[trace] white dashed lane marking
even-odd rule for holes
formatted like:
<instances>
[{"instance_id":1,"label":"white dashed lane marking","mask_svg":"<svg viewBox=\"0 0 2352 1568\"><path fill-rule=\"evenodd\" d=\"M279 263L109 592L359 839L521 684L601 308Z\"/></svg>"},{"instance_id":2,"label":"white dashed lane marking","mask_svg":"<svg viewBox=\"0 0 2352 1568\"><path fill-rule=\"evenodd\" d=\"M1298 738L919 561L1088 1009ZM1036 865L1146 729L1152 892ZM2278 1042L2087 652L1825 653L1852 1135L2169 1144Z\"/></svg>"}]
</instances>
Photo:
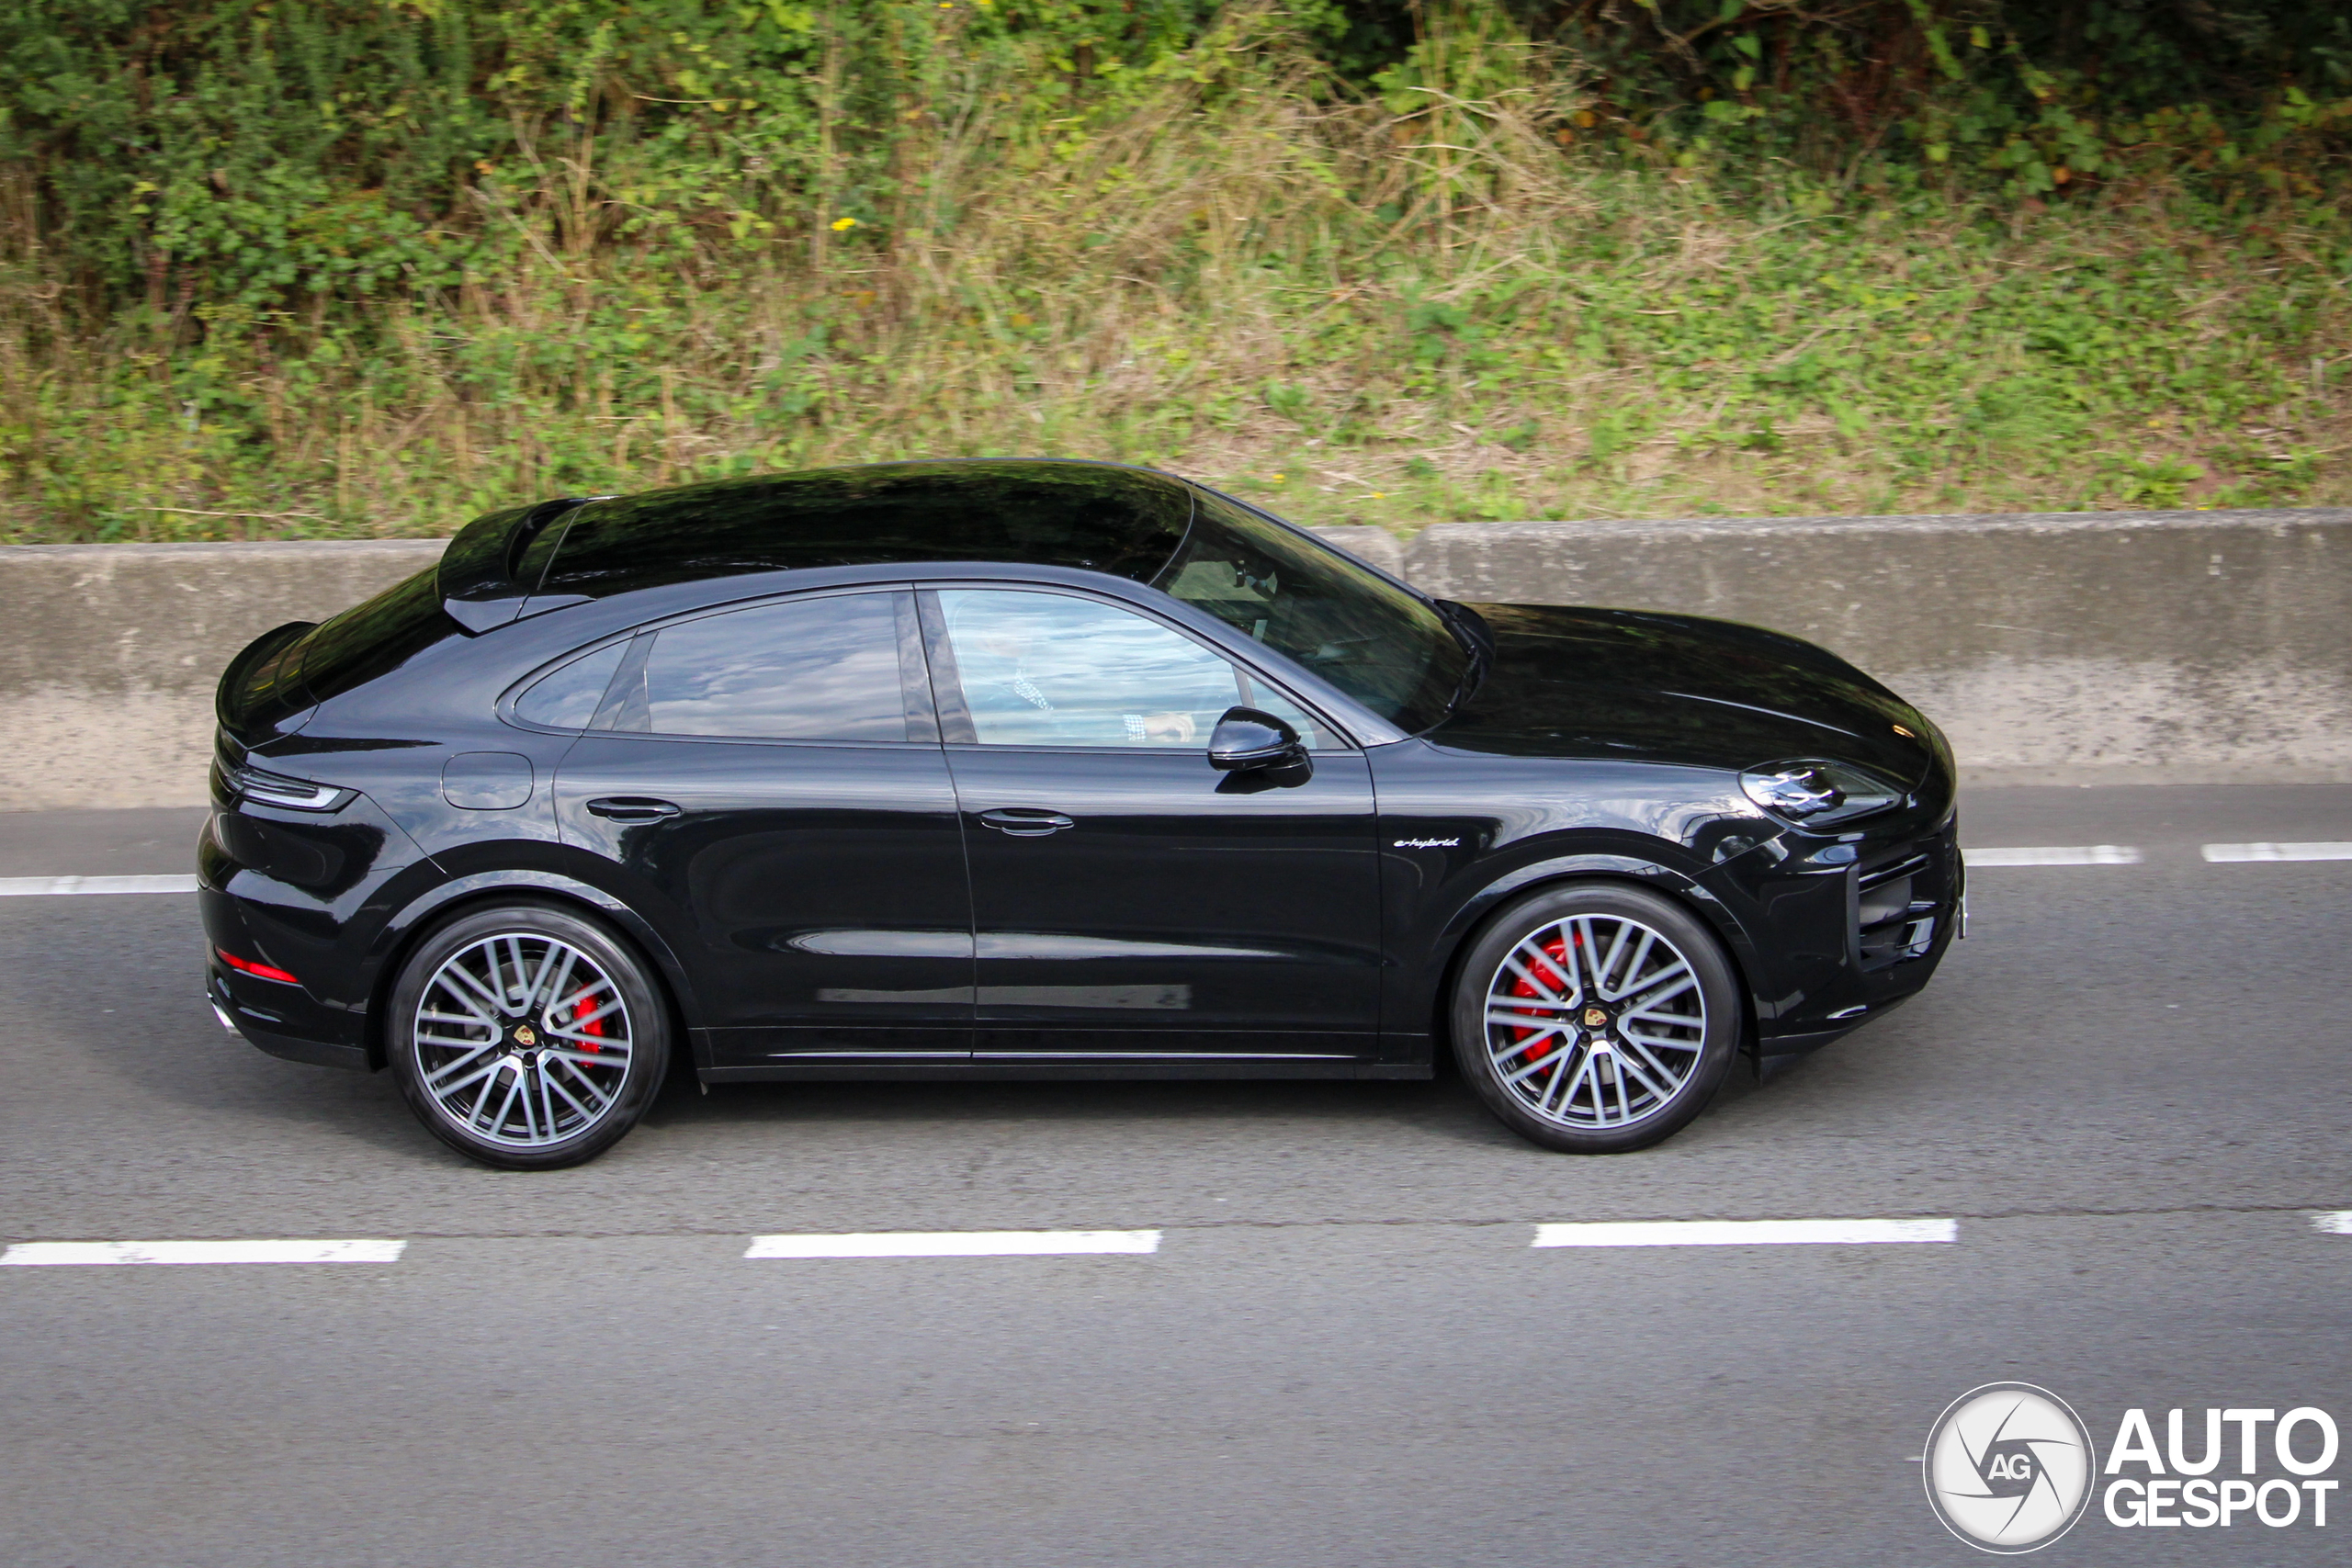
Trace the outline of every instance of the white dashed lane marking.
<instances>
[{"instance_id":1,"label":"white dashed lane marking","mask_svg":"<svg viewBox=\"0 0 2352 1568\"><path fill-rule=\"evenodd\" d=\"M1959 1241L1959 1220L1949 1217L1905 1218L1650 1221L1549 1223L1535 1224L1532 1248L1585 1248L1952 1243ZM1165 1232L1140 1230L850 1233L803 1233L752 1236L742 1259L907 1258L1159 1254ZM349 1263L387 1264L402 1260L411 1243L404 1238L137 1241L25 1241L0 1250L0 1267ZM2352 1237L2352 1210L2306 1213L2311 1228L2320 1234Z\"/></svg>"},{"instance_id":2,"label":"white dashed lane marking","mask_svg":"<svg viewBox=\"0 0 2352 1568\"><path fill-rule=\"evenodd\" d=\"M1964 849L1964 858L1970 869L2045 866L2133 865L2145 863L2145 854L2138 846L2107 844L2084 846L2035 846ZM2211 843L2199 846L2203 862L2216 863L2352 861L2352 841L2303 841L2289 842Z\"/></svg>"},{"instance_id":3,"label":"white dashed lane marking","mask_svg":"<svg viewBox=\"0 0 2352 1568\"><path fill-rule=\"evenodd\" d=\"M2128 865L2142 863L2143 852L2136 846L2103 844L2087 846L2055 846L1963 849L1963 859L1970 869L2006 867L2045 866Z\"/></svg>"},{"instance_id":4,"label":"white dashed lane marking","mask_svg":"<svg viewBox=\"0 0 2352 1568\"><path fill-rule=\"evenodd\" d=\"M1535 1247L1626 1247L1815 1244L1948 1243L1957 1240L1958 1222L1950 1218L1839 1219L1730 1221L1603 1222L1539 1224L1531 1245Z\"/></svg>"},{"instance_id":5,"label":"white dashed lane marking","mask_svg":"<svg viewBox=\"0 0 2352 1568\"><path fill-rule=\"evenodd\" d=\"M407 1243L400 1239L258 1239L198 1241L28 1242L12 1245L0 1257L0 1266L74 1266L331 1263L389 1263L400 1259Z\"/></svg>"},{"instance_id":6,"label":"white dashed lane marking","mask_svg":"<svg viewBox=\"0 0 2352 1568\"><path fill-rule=\"evenodd\" d=\"M71 875L0 878L0 897L20 897L116 894L171 894L196 892L198 882L194 874L151 874L147 875Z\"/></svg>"},{"instance_id":7,"label":"white dashed lane marking","mask_svg":"<svg viewBox=\"0 0 2352 1568\"><path fill-rule=\"evenodd\" d=\"M1150 1254L1158 1251L1162 1234L1159 1230L1069 1231L810 1234L755 1236L743 1256L746 1259L1026 1256L1085 1254Z\"/></svg>"},{"instance_id":8,"label":"white dashed lane marking","mask_svg":"<svg viewBox=\"0 0 2352 1568\"><path fill-rule=\"evenodd\" d=\"M2305 842L2256 842L2234 844L2207 844L2200 847L2203 860L2213 863L2352 861L2352 841L2309 841Z\"/></svg>"}]
</instances>

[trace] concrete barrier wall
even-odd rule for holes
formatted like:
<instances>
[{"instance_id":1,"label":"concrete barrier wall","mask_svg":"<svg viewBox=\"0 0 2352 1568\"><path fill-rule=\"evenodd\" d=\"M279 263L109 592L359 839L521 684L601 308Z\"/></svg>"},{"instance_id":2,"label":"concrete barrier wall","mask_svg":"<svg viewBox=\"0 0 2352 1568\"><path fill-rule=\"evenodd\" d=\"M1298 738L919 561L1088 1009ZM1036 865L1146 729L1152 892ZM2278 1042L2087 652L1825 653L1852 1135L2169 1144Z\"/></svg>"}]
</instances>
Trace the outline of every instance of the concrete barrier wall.
<instances>
[{"instance_id":1,"label":"concrete barrier wall","mask_svg":"<svg viewBox=\"0 0 2352 1568\"><path fill-rule=\"evenodd\" d=\"M1439 525L1405 545L1371 527L1325 530L1332 541L1439 595L1470 601L1597 604L1713 615L1772 626L1821 642L1883 679L1945 726L1973 782L2352 781L2352 511ZM200 804L211 741L211 690L221 666L254 636L288 619L319 619L431 564L442 541L1 547L0 809Z\"/></svg>"},{"instance_id":2,"label":"concrete barrier wall","mask_svg":"<svg viewBox=\"0 0 2352 1568\"><path fill-rule=\"evenodd\" d=\"M2352 780L2352 510L1713 520L1670 523L1443 525L1423 531L1404 553L1405 575L1430 592L1459 600L1536 600L1679 610L1768 626L1826 645L1893 687L1945 727L1968 776L1979 783L2335 782Z\"/></svg>"},{"instance_id":3,"label":"concrete barrier wall","mask_svg":"<svg viewBox=\"0 0 2352 1568\"><path fill-rule=\"evenodd\" d=\"M446 540L22 547L0 549L0 807L19 809L202 805L213 741L212 693L226 661L261 632L290 620L321 620L437 561Z\"/></svg>"}]
</instances>

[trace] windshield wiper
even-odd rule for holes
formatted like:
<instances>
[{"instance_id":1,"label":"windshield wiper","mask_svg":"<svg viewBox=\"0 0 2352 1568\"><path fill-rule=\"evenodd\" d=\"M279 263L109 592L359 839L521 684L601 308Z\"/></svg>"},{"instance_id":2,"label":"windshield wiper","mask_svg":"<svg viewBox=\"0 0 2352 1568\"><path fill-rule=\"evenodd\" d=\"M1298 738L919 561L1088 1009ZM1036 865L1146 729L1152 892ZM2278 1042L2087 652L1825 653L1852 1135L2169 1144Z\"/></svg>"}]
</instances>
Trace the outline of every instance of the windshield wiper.
<instances>
[{"instance_id":1,"label":"windshield wiper","mask_svg":"<svg viewBox=\"0 0 2352 1568\"><path fill-rule=\"evenodd\" d=\"M1468 657L1467 666L1445 706L1448 716L1460 709L1473 697L1492 667L1496 647L1491 630L1477 614L1465 605L1449 600L1436 599L1431 601L1451 631L1464 646Z\"/></svg>"}]
</instances>

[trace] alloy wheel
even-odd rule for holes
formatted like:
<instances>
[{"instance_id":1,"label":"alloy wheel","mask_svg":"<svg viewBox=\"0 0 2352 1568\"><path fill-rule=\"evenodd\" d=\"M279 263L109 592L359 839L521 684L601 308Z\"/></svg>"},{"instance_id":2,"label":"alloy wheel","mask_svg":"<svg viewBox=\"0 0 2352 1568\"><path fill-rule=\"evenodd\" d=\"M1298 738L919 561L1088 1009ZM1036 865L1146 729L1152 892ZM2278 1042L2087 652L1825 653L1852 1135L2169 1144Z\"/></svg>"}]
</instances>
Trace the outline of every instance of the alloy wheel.
<instances>
[{"instance_id":1,"label":"alloy wheel","mask_svg":"<svg viewBox=\"0 0 2352 1568\"><path fill-rule=\"evenodd\" d=\"M628 1003L612 976L582 948L537 931L512 931L481 937L446 957L422 989L413 1022L419 1083L442 1115L477 1139L514 1149L537 1149L572 1139L605 1119L618 1102L630 1063L632 1034Z\"/></svg>"},{"instance_id":2,"label":"alloy wheel","mask_svg":"<svg viewBox=\"0 0 2352 1568\"><path fill-rule=\"evenodd\" d=\"M1581 1131L1615 1131L1651 1119L1674 1101L1700 1066L1708 1031L1704 992L1688 957L1665 934L1638 919L1613 913L1574 915L1535 929L1505 953L1486 988L1486 1044L1498 1083L1527 1110L1553 1123Z\"/></svg>"}]
</instances>

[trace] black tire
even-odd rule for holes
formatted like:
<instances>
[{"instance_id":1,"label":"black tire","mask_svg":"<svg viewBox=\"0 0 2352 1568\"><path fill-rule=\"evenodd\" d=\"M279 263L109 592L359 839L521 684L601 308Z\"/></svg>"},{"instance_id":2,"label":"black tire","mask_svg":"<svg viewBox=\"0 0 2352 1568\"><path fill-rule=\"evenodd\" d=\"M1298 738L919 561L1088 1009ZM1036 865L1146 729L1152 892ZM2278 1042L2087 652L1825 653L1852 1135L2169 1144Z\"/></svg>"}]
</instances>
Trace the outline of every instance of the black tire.
<instances>
[{"instance_id":1,"label":"black tire","mask_svg":"<svg viewBox=\"0 0 2352 1568\"><path fill-rule=\"evenodd\" d=\"M670 1017L655 978L633 949L595 921L546 904L519 903L468 911L430 933L411 953L390 994L387 1034L389 1063L413 1113L435 1137L482 1164L507 1169L548 1169L581 1164L610 1148L639 1121L667 1076ZM527 1008L517 1011L515 985L533 987ZM626 1062L614 1065L615 1046L625 1047ZM585 977L593 972L604 986L591 989ZM430 987L435 1006L420 1015Z\"/></svg>"},{"instance_id":2,"label":"black tire","mask_svg":"<svg viewBox=\"0 0 2352 1568\"><path fill-rule=\"evenodd\" d=\"M1455 983L1450 1026L1458 1066L1491 1111L1510 1129L1550 1150L1588 1154L1627 1152L1661 1142L1698 1115L1717 1089L1736 1050L1742 1014L1736 974L1718 941L1692 913L1665 897L1623 883L1585 882L1546 887L1511 905L1493 918L1464 952ZM1692 984L1675 991L1681 979L1658 953L1669 948ZM1628 986L1613 1000L1606 994L1611 982ZM1573 978L1561 967L1573 955L1578 964ZM1597 959L1612 964L1608 976L1596 974Z\"/></svg>"}]
</instances>

